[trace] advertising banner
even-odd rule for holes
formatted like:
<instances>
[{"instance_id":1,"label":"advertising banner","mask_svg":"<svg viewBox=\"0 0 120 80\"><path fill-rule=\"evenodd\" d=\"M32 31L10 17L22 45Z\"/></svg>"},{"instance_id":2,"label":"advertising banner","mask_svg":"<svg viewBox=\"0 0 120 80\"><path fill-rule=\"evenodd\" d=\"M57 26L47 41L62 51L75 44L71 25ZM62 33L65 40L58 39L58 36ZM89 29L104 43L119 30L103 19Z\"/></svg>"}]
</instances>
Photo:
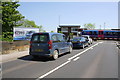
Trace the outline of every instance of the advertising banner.
<instances>
[{"instance_id":1,"label":"advertising banner","mask_svg":"<svg viewBox=\"0 0 120 80\"><path fill-rule=\"evenodd\" d=\"M38 33L39 32L39 28L22 28L18 27L13 29L14 31L13 40L30 40L31 37L33 33Z\"/></svg>"}]
</instances>

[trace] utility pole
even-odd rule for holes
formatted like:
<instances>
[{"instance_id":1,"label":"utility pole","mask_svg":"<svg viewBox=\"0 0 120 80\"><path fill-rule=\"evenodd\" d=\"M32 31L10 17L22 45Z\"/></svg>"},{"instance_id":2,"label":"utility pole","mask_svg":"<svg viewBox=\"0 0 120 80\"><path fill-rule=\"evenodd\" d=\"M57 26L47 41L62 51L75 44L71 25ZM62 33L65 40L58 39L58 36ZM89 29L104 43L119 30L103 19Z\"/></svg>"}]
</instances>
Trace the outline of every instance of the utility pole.
<instances>
[{"instance_id":1,"label":"utility pole","mask_svg":"<svg viewBox=\"0 0 120 80\"><path fill-rule=\"evenodd\" d=\"M104 21L104 28L105 30L106 23Z\"/></svg>"},{"instance_id":2,"label":"utility pole","mask_svg":"<svg viewBox=\"0 0 120 80\"><path fill-rule=\"evenodd\" d=\"M101 29L101 24L100 26L100 31Z\"/></svg>"},{"instance_id":3,"label":"utility pole","mask_svg":"<svg viewBox=\"0 0 120 80\"><path fill-rule=\"evenodd\" d=\"M59 26L60 24L60 14L59 16Z\"/></svg>"}]
</instances>

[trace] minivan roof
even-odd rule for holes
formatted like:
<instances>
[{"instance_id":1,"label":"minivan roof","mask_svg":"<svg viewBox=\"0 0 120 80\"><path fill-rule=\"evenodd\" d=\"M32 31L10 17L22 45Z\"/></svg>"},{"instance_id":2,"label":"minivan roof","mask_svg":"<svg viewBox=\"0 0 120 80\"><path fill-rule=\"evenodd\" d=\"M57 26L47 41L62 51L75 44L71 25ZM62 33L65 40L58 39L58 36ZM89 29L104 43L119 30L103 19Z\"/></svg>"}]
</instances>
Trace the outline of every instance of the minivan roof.
<instances>
[{"instance_id":1,"label":"minivan roof","mask_svg":"<svg viewBox=\"0 0 120 80\"><path fill-rule=\"evenodd\" d=\"M38 33L33 33L36 34L47 34L51 35L56 34L60 34L65 35L61 33L57 33L49 32L40 32Z\"/></svg>"}]
</instances>

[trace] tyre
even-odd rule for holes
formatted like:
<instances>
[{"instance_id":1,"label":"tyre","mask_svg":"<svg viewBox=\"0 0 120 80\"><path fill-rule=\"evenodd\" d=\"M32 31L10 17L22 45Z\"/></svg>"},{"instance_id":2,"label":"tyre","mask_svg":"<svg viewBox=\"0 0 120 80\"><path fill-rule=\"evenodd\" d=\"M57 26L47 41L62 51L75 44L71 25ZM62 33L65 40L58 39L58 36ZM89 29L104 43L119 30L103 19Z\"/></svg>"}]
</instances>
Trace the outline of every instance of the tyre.
<instances>
[{"instance_id":1,"label":"tyre","mask_svg":"<svg viewBox=\"0 0 120 80\"><path fill-rule=\"evenodd\" d=\"M91 43L88 43L89 46Z\"/></svg>"},{"instance_id":2,"label":"tyre","mask_svg":"<svg viewBox=\"0 0 120 80\"><path fill-rule=\"evenodd\" d=\"M53 58L55 61L58 57L58 51L56 50L54 50L53 54Z\"/></svg>"},{"instance_id":3,"label":"tyre","mask_svg":"<svg viewBox=\"0 0 120 80\"><path fill-rule=\"evenodd\" d=\"M70 46L69 49L69 53L73 52L72 51L72 46Z\"/></svg>"}]
</instances>

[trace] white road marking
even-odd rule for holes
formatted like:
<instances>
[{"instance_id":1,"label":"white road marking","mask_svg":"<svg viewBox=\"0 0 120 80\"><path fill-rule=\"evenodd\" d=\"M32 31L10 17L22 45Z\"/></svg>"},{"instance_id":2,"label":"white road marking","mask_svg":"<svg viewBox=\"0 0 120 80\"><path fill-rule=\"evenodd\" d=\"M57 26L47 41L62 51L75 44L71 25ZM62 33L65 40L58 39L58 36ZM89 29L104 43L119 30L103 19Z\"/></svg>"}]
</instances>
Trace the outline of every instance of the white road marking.
<instances>
[{"instance_id":1,"label":"white road marking","mask_svg":"<svg viewBox=\"0 0 120 80\"><path fill-rule=\"evenodd\" d=\"M94 48L89 48L92 49Z\"/></svg>"},{"instance_id":2,"label":"white road marking","mask_svg":"<svg viewBox=\"0 0 120 80\"><path fill-rule=\"evenodd\" d=\"M55 71L66 65L66 64L70 63L72 59L74 59L73 61L75 61L78 60L80 57L77 57L78 56L89 50L90 49L98 45L99 43L97 43L94 45L86 49L87 49L73 56L74 57L68 58L68 61L65 62L65 63L64 63L59 66L53 69L54 69L44 74L36 79L36 80L39 80L49 75L49 74L53 73ZM77 58L76 58L77 57Z\"/></svg>"},{"instance_id":3,"label":"white road marking","mask_svg":"<svg viewBox=\"0 0 120 80\"><path fill-rule=\"evenodd\" d=\"M102 43L104 42L100 42L98 43Z\"/></svg>"},{"instance_id":4,"label":"white road marking","mask_svg":"<svg viewBox=\"0 0 120 80\"><path fill-rule=\"evenodd\" d=\"M78 58L73 59L73 61L77 61L80 57L76 57Z\"/></svg>"},{"instance_id":5,"label":"white road marking","mask_svg":"<svg viewBox=\"0 0 120 80\"><path fill-rule=\"evenodd\" d=\"M39 80L43 78L57 70L62 67L69 63L71 61L68 61L64 63L52 70L41 76L37 79L35 80Z\"/></svg>"},{"instance_id":6,"label":"white road marking","mask_svg":"<svg viewBox=\"0 0 120 80\"><path fill-rule=\"evenodd\" d=\"M98 43L96 43L96 44L92 46L81 52L75 55L70 58L67 59L70 60L71 60L78 56L79 56L90 49L98 45Z\"/></svg>"}]
</instances>

